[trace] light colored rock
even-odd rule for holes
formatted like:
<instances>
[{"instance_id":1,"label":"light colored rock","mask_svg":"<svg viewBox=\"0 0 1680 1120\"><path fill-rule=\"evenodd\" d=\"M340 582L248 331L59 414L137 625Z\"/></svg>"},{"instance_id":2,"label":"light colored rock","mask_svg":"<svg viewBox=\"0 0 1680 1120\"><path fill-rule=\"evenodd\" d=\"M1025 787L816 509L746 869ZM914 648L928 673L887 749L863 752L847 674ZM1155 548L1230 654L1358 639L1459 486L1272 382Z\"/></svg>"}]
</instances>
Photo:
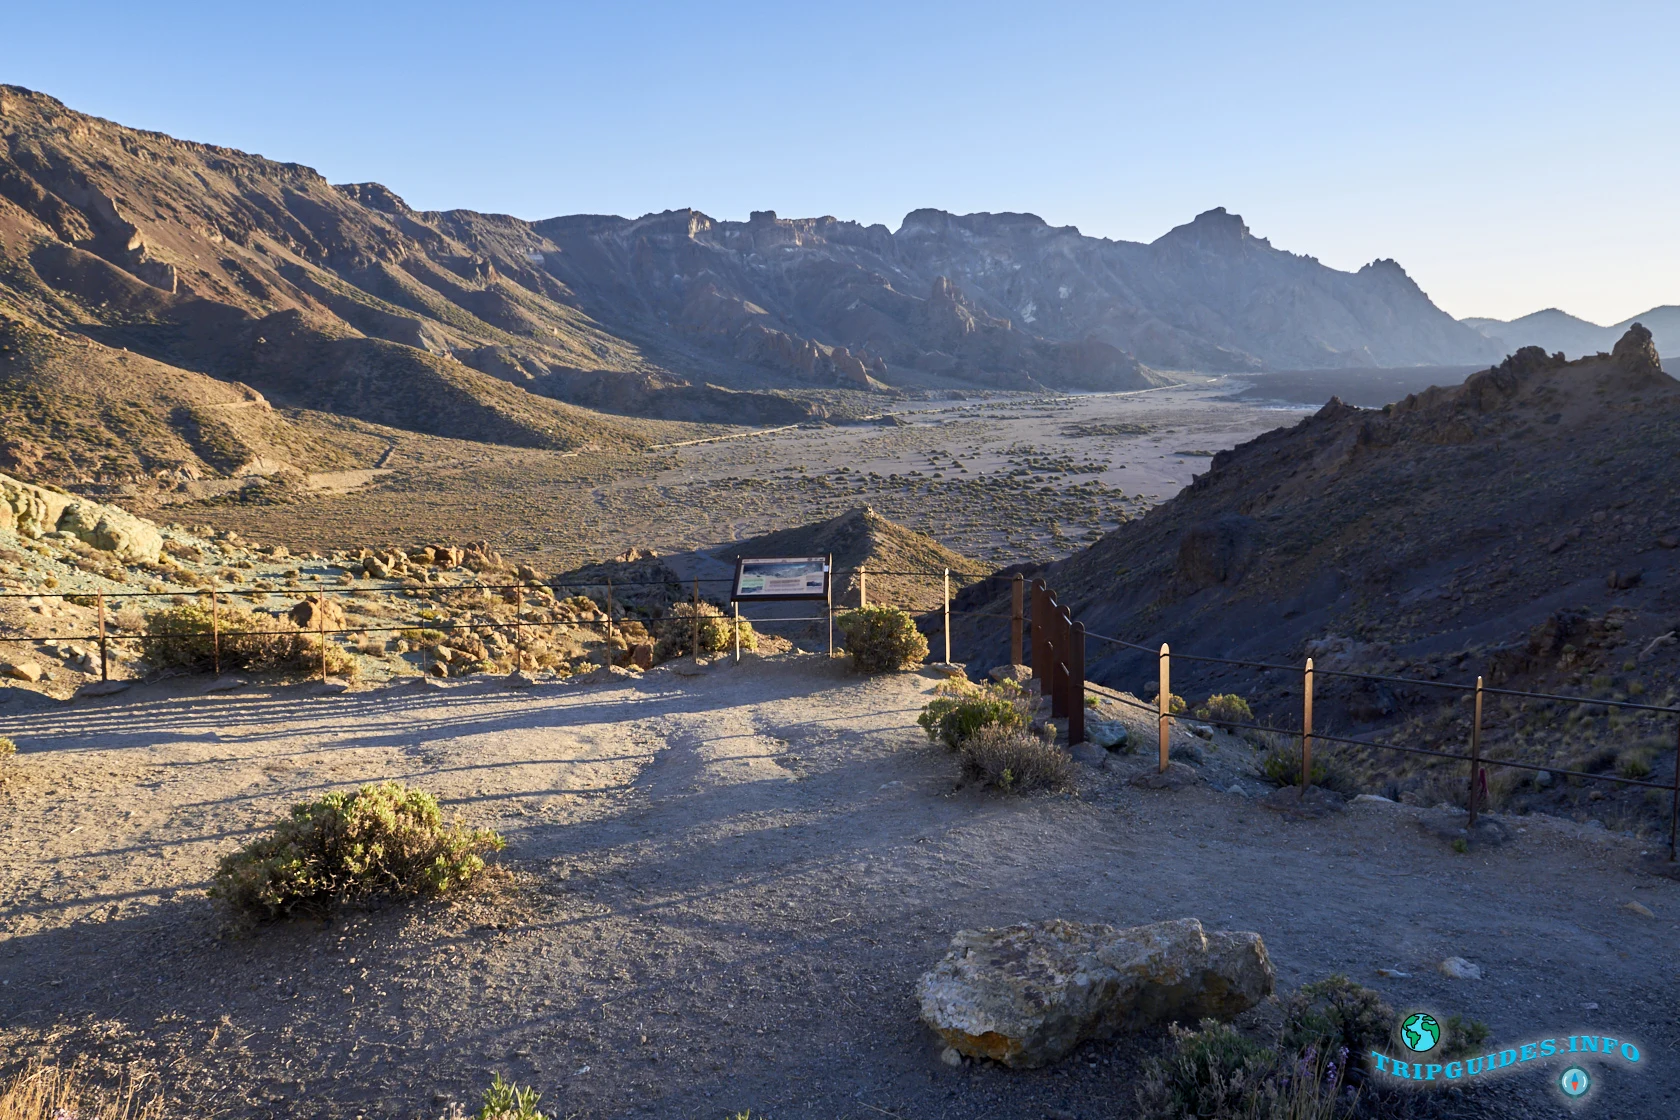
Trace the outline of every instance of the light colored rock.
<instances>
[{"instance_id":1,"label":"light colored rock","mask_svg":"<svg viewBox=\"0 0 1680 1120\"><path fill-rule=\"evenodd\" d=\"M1008 664L997 666L990 670L988 675L991 680L1001 683L1007 681L1024 684L1032 679L1032 670L1030 666L1023 664Z\"/></svg>"},{"instance_id":2,"label":"light colored rock","mask_svg":"<svg viewBox=\"0 0 1680 1120\"><path fill-rule=\"evenodd\" d=\"M152 562L157 561L163 549L163 538L155 525L117 508L86 501L76 501L64 510L57 524L58 530L72 533L79 539L95 548L112 553L125 560Z\"/></svg>"},{"instance_id":3,"label":"light colored rock","mask_svg":"<svg viewBox=\"0 0 1680 1120\"><path fill-rule=\"evenodd\" d=\"M1480 967L1461 957L1454 956L1444 959L1437 967L1442 974L1450 978L1464 980L1478 980L1482 979Z\"/></svg>"},{"instance_id":4,"label":"light colored rock","mask_svg":"<svg viewBox=\"0 0 1680 1120\"><path fill-rule=\"evenodd\" d=\"M528 689L536 684L536 680L528 674L521 670L514 670L502 681L506 687L514 689Z\"/></svg>"},{"instance_id":5,"label":"light colored rock","mask_svg":"<svg viewBox=\"0 0 1680 1120\"><path fill-rule=\"evenodd\" d=\"M1070 747L1070 752L1075 761L1097 767L1105 766L1109 755L1105 749L1092 743L1084 742Z\"/></svg>"},{"instance_id":6,"label":"light colored rock","mask_svg":"<svg viewBox=\"0 0 1680 1120\"><path fill-rule=\"evenodd\" d=\"M953 1047L946 1046L941 1054L941 1061L946 1065L955 1068L961 1068L963 1064L963 1058L960 1052Z\"/></svg>"},{"instance_id":7,"label":"light colored rock","mask_svg":"<svg viewBox=\"0 0 1680 1120\"><path fill-rule=\"evenodd\" d=\"M1125 747L1129 741L1129 730L1121 721L1088 720L1085 727L1087 740L1095 745L1111 750Z\"/></svg>"},{"instance_id":8,"label":"light colored rock","mask_svg":"<svg viewBox=\"0 0 1680 1120\"><path fill-rule=\"evenodd\" d=\"M323 615L325 630L332 631L346 626L346 617L343 607L331 596L322 596L321 601L325 606L318 606L317 599L312 596L296 603L288 612L288 616L294 625L304 630L314 631L321 628Z\"/></svg>"},{"instance_id":9,"label":"light colored rock","mask_svg":"<svg viewBox=\"0 0 1680 1120\"><path fill-rule=\"evenodd\" d=\"M917 991L923 1020L959 1053L1019 1068L1038 1067L1060 1059L1085 1040L1109 1038L1123 1032L1170 1021L1193 1023L1208 1017L1228 1019L1254 1006L1273 991L1274 974L1263 942L1257 933L1225 932L1205 933L1197 919L1184 919L1122 929L1053 919L990 930L958 932L949 953L920 979Z\"/></svg>"},{"instance_id":10,"label":"light colored rock","mask_svg":"<svg viewBox=\"0 0 1680 1120\"><path fill-rule=\"evenodd\" d=\"M33 662L20 662L16 663L0 663L0 675L13 679L31 683L37 683L42 679L44 672L40 666Z\"/></svg>"},{"instance_id":11,"label":"light colored rock","mask_svg":"<svg viewBox=\"0 0 1680 1120\"><path fill-rule=\"evenodd\" d=\"M236 690L244 687L250 682L240 677L224 675L206 684L200 691L204 694L211 694Z\"/></svg>"},{"instance_id":12,"label":"light colored rock","mask_svg":"<svg viewBox=\"0 0 1680 1120\"><path fill-rule=\"evenodd\" d=\"M58 529L58 522L64 510L77 499L67 494L26 483L0 473L0 529L10 530L22 537L37 539Z\"/></svg>"},{"instance_id":13,"label":"light colored rock","mask_svg":"<svg viewBox=\"0 0 1680 1120\"><path fill-rule=\"evenodd\" d=\"M75 694L79 697L98 697L114 695L130 689L130 683L123 681L96 681L82 685Z\"/></svg>"},{"instance_id":14,"label":"light colored rock","mask_svg":"<svg viewBox=\"0 0 1680 1120\"><path fill-rule=\"evenodd\" d=\"M1630 901L1624 905L1624 909L1639 916L1647 918L1655 918L1654 912L1637 901Z\"/></svg>"}]
</instances>

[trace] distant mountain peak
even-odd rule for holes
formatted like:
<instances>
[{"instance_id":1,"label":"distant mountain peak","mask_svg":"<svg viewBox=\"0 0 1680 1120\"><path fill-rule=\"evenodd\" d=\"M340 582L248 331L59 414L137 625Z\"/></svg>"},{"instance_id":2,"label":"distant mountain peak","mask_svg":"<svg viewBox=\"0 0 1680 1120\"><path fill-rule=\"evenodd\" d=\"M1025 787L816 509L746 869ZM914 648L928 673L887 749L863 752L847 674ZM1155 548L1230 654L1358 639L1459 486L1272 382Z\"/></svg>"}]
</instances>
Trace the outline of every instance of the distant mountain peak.
<instances>
[{"instance_id":1,"label":"distant mountain peak","mask_svg":"<svg viewBox=\"0 0 1680 1120\"><path fill-rule=\"evenodd\" d=\"M1221 205L1201 213L1191 221L1170 230L1155 241L1156 245L1182 243L1205 249L1236 248L1248 243L1267 248L1271 247L1267 239L1255 237L1240 215L1230 213Z\"/></svg>"}]
</instances>

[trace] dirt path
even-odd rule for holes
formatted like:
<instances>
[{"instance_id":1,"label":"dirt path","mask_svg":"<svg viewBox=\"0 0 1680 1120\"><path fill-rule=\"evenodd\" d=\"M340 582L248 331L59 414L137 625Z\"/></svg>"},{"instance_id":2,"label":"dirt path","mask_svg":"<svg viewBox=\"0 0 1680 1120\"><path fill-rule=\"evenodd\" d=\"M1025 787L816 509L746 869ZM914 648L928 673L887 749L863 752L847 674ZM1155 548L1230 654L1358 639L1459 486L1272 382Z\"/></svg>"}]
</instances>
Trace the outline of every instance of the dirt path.
<instances>
[{"instance_id":1,"label":"dirt path","mask_svg":"<svg viewBox=\"0 0 1680 1120\"><path fill-rule=\"evenodd\" d=\"M1089 1046L1057 1068L1029 1073L943 1066L914 1005L913 983L958 929L1054 916L1128 924L1183 916L1264 934L1284 989L1340 970L1384 991L1395 1005L1484 1018L1501 1044L1591 1030L1638 1042L1646 1069L1602 1071L1600 1115L1657 1117L1680 1095L1675 940L1680 883L1634 875L1632 841L1525 817L1508 847L1460 856L1416 826L1421 809L1365 802L1330 820L1287 823L1249 798L1203 785L1175 793L1136 791L1122 780L1141 760L1082 770L1077 794L1009 799L955 787L955 763L912 723L934 681L920 674L861 680L813 656L786 656L684 677L663 669L625 687L552 685L518 693L485 681L318 697L290 688L210 697L152 692L4 716L23 753L0 797L0 1067L37 1052L88 1053L155 1072L178 1115L431 1117L475 1098L494 1070L537 1086L558 1116L856 1118L1130 1117L1132 1078L1152 1039ZM450 907L402 908L230 938L201 890L217 859L300 796L385 776L431 788L470 821L503 830L517 889ZM1483 1096L1487 1116L1566 1116L1542 1075L1521 1074ZM1450 954L1478 963L1485 980L1450 981L1431 967ZM1639 900L1655 919L1622 908Z\"/></svg>"}]
</instances>

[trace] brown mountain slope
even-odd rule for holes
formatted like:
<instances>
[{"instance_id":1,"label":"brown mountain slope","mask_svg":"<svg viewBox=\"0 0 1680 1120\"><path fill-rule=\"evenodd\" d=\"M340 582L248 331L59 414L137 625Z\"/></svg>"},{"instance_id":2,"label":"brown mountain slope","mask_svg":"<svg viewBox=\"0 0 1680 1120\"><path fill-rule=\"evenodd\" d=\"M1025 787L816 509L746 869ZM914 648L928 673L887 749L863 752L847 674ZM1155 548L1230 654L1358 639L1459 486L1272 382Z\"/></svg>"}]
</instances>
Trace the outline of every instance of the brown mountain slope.
<instances>
[{"instance_id":1,"label":"brown mountain slope","mask_svg":"<svg viewBox=\"0 0 1680 1120\"><path fill-rule=\"evenodd\" d=\"M1511 672L1534 631L1564 612L1597 619L1615 614L1620 639L1636 657L1646 641L1674 628L1680 597L1680 498L1673 466L1680 453L1680 385L1662 372L1648 332L1635 325L1608 356L1571 362L1531 347L1452 389L1433 389L1377 411L1332 402L1293 428L1276 430L1214 458L1211 469L1175 498L1050 569L1049 580L1093 631L1151 645L1166 641L1181 652L1299 663L1309 642L1334 636L1399 670L1451 663L1464 678L1479 670ZM1091 647L1092 678L1139 686L1153 669L1153 658ZM1197 682L1218 679L1185 663Z\"/></svg>"},{"instance_id":2,"label":"brown mountain slope","mask_svg":"<svg viewBox=\"0 0 1680 1120\"><path fill-rule=\"evenodd\" d=\"M35 458L48 470L73 462L103 463L133 425L109 422L108 397L147 414L152 436L132 448L131 463L148 472L182 465L182 445L160 436L179 404L170 393L218 396L204 379L235 383L235 398L254 389L281 407L316 409L430 434L540 448L621 447L674 436L591 413L527 391L538 369L636 371L644 365L631 347L600 330L568 303L564 287L530 262L542 256L523 222L480 215L418 215L381 187L334 188L307 168L129 129L70 111L50 98L6 86L0 93L0 320L9 334L60 343L15 345L5 365L0 403L14 414L82 412L92 425L61 430L78 443ZM186 456L193 471L227 472L285 444L296 457L321 436L283 432L289 422L275 417L263 433L247 432L249 447L230 456ZM142 355L154 362L139 379L100 387L99 370L114 371ZM40 444L43 432L9 433L8 438Z\"/></svg>"}]
</instances>

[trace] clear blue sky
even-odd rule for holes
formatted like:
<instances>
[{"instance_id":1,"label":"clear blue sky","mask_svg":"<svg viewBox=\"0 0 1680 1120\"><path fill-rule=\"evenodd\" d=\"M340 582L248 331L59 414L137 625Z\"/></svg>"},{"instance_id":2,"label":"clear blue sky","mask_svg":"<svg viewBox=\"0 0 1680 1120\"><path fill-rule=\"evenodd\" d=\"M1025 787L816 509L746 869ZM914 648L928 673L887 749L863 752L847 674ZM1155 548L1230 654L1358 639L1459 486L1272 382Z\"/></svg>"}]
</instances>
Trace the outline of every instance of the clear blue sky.
<instances>
[{"instance_id":1,"label":"clear blue sky","mask_svg":"<svg viewBox=\"0 0 1680 1120\"><path fill-rule=\"evenodd\" d=\"M129 124L312 165L335 182L379 180L420 208L469 207L535 218L582 211L632 214L690 205L722 219L771 208L786 216L826 214L895 226L909 209L1026 210L1099 236L1147 240L1217 204L1243 215L1257 234L1343 269L1394 256L1448 312L1509 317L1553 305L1604 323L1680 298L1680 66L1680 3L1263 3L559 3L85 3L10 4L0 37L0 80L46 91L75 108Z\"/></svg>"}]
</instances>

